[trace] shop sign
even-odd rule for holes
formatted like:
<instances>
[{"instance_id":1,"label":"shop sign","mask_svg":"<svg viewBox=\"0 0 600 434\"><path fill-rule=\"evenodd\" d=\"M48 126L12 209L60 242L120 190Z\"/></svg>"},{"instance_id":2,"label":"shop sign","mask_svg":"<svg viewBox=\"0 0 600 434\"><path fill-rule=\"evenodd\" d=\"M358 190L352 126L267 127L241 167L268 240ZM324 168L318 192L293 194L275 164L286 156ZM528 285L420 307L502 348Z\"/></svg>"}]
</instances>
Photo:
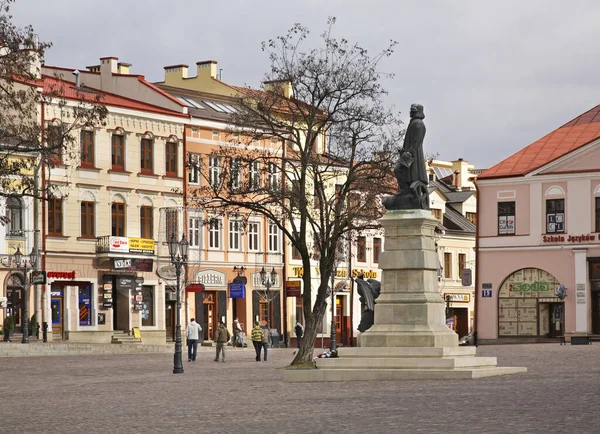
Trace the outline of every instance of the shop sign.
<instances>
[{"instance_id":1,"label":"shop sign","mask_svg":"<svg viewBox=\"0 0 600 434\"><path fill-rule=\"evenodd\" d=\"M301 281L299 280L293 280L291 281L287 281L286 284L286 296L289 297L300 297L301 295Z\"/></svg>"},{"instance_id":2,"label":"shop sign","mask_svg":"<svg viewBox=\"0 0 600 434\"><path fill-rule=\"evenodd\" d=\"M466 302L466 303L470 302L470 294L466 293L447 293L445 294L444 295L444 299L447 299L447 297L450 297L450 301L453 302Z\"/></svg>"},{"instance_id":3,"label":"shop sign","mask_svg":"<svg viewBox=\"0 0 600 434\"><path fill-rule=\"evenodd\" d=\"M129 243L128 238L124 237L109 236L109 251L112 252L121 252L128 253L129 251Z\"/></svg>"},{"instance_id":4,"label":"shop sign","mask_svg":"<svg viewBox=\"0 0 600 434\"><path fill-rule=\"evenodd\" d=\"M545 243L565 242L572 243L581 243L592 242L596 241L596 235L592 234L585 234L581 235L567 235L566 239L564 235L544 235L541 240Z\"/></svg>"},{"instance_id":5,"label":"shop sign","mask_svg":"<svg viewBox=\"0 0 600 434\"><path fill-rule=\"evenodd\" d=\"M229 283L229 297L233 299L234 298L245 298L245 285L242 283Z\"/></svg>"},{"instance_id":6,"label":"shop sign","mask_svg":"<svg viewBox=\"0 0 600 434\"><path fill-rule=\"evenodd\" d=\"M356 269L352 269L351 276L353 278L357 278L361 273L365 279L371 278L376 280L378 275L377 271L372 270ZM347 268L336 268L335 278L344 279L348 277L348 272ZM304 268L300 266L296 267L292 267L293 277L302 278L304 273ZM320 276L320 268L315 266L315 272L317 277Z\"/></svg>"},{"instance_id":7,"label":"shop sign","mask_svg":"<svg viewBox=\"0 0 600 434\"><path fill-rule=\"evenodd\" d=\"M155 248L155 244L153 239L137 238L128 238L129 250L130 254L131 253L154 254Z\"/></svg>"},{"instance_id":8,"label":"shop sign","mask_svg":"<svg viewBox=\"0 0 600 434\"><path fill-rule=\"evenodd\" d=\"M203 292L205 288L203 284L199 283L191 283L186 286L186 292Z\"/></svg>"},{"instance_id":9,"label":"shop sign","mask_svg":"<svg viewBox=\"0 0 600 434\"><path fill-rule=\"evenodd\" d=\"M585 304L586 300L586 291L585 284L583 283L579 283L577 284L576 285L576 303L579 304Z\"/></svg>"},{"instance_id":10,"label":"shop sign","mask_svg":"<svg viewBox=\"0 0 600 434\"><path fill-rule=\"evenodd\" d=\"M109 309L112 308L112 301L105 301L102 303L102 307L105 309Z\"/></svg>"},{"instance_id":11,"label":"shop sign","mask_svg":"<svg viewBox=\"0 0 600 434\"><path fill-rule=\"evenodd\" d=\"M67 272L60 272L50 271L48 272L47 273L47 278L52 279L64 279L68 280L69 279L71 280L76 278L76 273L75 271Z\"/></svg>"},{"instance_id":12,"label":"shop sign","mask_svg":"<svg viewBox=\"0 0 600 434\"><path fill-rule=\"evenodd\" d=\"M255 272L257 273L252 273L252 279L253 287L257 288L258 287L265 287L263 286L261 277L260 272ZM274 283L271 287L272 288L279 288L281 285L281 280L279 274L276 274L275 282ZM270 279L270 273L266 273L269 277Z\"/></svg>"},{"instance_id":13,"label":"shop sign","mask_svg":"<svg viewBox=\"0 0 600 434\"><path fill-rule=\"evenodd\" d=\"M176 278L176 267L173 265L166 265L159 268L158 267L157 273L162 279L169 280L175 280Z\"/></svg>"},{"instance_id":14,"label":"shop sign","mask_svg":"<svg viewBox=\"0 0 600 434\"><path fill-rule=\"evenodd\" d=\"M134 283L134 278L129 276L117 276L117 290L122 290L127 291L133 289Z\"/></svg>"},{"instance_id":15,"label":"shop sign","mask_svg":"<svg viewBox=\"0 0 600 434\"><path fill-rule=\"evenodd\" d=\"M45 284L47 283L46 272L41 270L33 270L31 273L30 280L31 278L31 284Z\"/></svg>"},{"instance_id":16,"label":"shop sign","mask_svg":"<svg viewBox=\"0 0 600 434\"><path fill-rule=\"evenodd\" d=\"M217 270L212 270L204 270L195 272L193 282L202 283L205 287L210 288L222 288L226 286L226 274Z\"/></svg>"},{"instance_id":17,"label":"shop sign","mask_svg":"<svg viewBox=\"0 0 600 434\"><path fill-rule=\"evenodd\" d=\"M539 281L535 281L531 283L513 283L509 284L509 291L514 292L545 292L551 290L551 285L549 282Z\"/></svg>"},{"instance_id":18,"label":"shop sign","mask_svg":"<svg viewBox=\"0 0 600 434\"><path fill-rule=\"evenodd\" d=\"M134 310L139 311L140 311L144 309L144 304L140 302L141 303L136 302L134 305Z\"/></svg>"},{"instance_id":19,"label":"shop sign","mask_svg":"<svg viewBox=\"0 0 600 434\"><path fill-rule=\"evenodd\" d=\"M127 270L145 272L151 272L153 265L153 259L127 258L123 258L121 259L113 259L113 269L118 270L124 269Z\"/></svg>"}]
</instances>

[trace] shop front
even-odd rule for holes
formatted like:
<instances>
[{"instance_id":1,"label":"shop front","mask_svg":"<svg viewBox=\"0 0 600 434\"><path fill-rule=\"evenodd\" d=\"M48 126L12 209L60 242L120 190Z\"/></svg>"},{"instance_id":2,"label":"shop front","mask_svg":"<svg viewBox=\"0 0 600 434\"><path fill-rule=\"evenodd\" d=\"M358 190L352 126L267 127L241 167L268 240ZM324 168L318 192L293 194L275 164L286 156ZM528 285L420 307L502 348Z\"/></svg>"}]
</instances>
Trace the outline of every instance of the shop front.
<instances>
[{"instance_id":1,"label":"shop front","mask_svg":"<svg viewBox=\"0 0 600 434\"><path fill-rule=\"evenodd\" d=\"M212 340L220 319L224 319L226 325L230 328L227 315L227 274L217 269L206 269L199 270L194 273L192 285L202 285L202 287L188 285L185 295L187 304L194 307L196 321L202 326L204 336L204 340Z\"/></svg>"}]
</instances>

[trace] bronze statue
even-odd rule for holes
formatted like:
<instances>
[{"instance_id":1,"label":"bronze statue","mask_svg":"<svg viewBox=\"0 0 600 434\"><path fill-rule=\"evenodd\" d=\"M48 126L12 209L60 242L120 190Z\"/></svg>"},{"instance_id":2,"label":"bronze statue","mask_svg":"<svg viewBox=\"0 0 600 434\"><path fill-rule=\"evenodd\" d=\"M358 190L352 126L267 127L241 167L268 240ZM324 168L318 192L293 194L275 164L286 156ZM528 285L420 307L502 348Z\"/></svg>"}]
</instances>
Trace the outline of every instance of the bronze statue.
<instances>
[{"instance_id":1,"label":"bronze statue","mask_svg":"<svg viewBox=\"0 0 600 434\"><path fill-rule=\"evenodd\" d=\"M423 142L426 132L426 128L423 120L425 116L422 105L418 104L412 104L410 110L410 121L404 139L404 144L399 153L399 160L395 167L394 171L398 184L398 194L385 197L383 201L384 205L388 210L399 209L429 209L429 202L427 186L428 180L423 149Z\"/></svg>"},{"instance_id":2,"label":"bronze statue","mask_svg":"<svg viewBox=\"0 0 600 434\"><path fill-rule=\"evenodd\" d=\"M380 293L381 284L378 280L370 279L365 280L362 273L357 276L355 280L357 284L357 290L361 304L362 310L361 320L358 329L361 333L367 330L374 324L374 311L375 299L377 299Z\"/></svg>"}]
</instances>

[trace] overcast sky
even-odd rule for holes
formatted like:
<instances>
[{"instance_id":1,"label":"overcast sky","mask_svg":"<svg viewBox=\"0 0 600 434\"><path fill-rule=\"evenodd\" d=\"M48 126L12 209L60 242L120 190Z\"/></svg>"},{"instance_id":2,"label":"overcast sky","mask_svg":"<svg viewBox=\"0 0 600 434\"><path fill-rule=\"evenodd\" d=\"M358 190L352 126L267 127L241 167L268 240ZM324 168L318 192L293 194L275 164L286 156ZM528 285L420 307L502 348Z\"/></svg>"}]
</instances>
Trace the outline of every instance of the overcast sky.
<instances>
[{"instance_id":1,"label":"overcast sky","mask_svg":"<svg viewBox=\"0 0 600 434\"><path fill-rule=\"evenodd\" d=\"M269 66L267 56L260 49L260 42L282 34L297 21L310 28L314 36L323 32L329 15L337 16L336 34L367 47L372 54L384 48L391 38L399 42L396 52L381 65L382 72L394 73L396 77L383 81L390 93L389 102L401 110L407 122L410 103L421 102L425 108L427 132L424 151L439 153L442 159L452 160L462 157L481 169L493 165L600 102L600 2L593 0L432 0L422 1L388 0L312 0L294 1L254 0L202 1L180 0L18 0L12 10L16 23L33 25L42 40L53 42L54 46L46 55L46 64L77 68L98 63L100 57L113 56L133 65L130 72L145 75L150 81L162 81L164 65L189 63L191 73L197 61L212 59L218 61L224 81L232 84L258 86Z\"/></svg>"}]
</instances>

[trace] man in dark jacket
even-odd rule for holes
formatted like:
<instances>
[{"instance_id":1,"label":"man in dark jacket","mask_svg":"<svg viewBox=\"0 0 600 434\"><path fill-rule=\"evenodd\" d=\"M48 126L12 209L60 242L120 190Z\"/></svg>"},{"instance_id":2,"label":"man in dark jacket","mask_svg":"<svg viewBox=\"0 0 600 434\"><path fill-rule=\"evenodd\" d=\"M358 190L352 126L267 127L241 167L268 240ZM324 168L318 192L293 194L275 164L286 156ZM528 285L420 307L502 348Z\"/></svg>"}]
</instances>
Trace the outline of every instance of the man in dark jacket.
<instances>
[{"instance_id":1,"label":"man in dark jacket","mask_svg":"<svg viewBox=\"0 0 600 434\"><path fill-rule=\"evenodd\" d=\"M226 343L230 340L231 336L229 331L225 326L223 320L220 320L214 338L217 344L216 349L216 357L213 361L218 362L220 353L222 352L222 361L225 362L225 349Z\"/></svg>"}]
</instances>

